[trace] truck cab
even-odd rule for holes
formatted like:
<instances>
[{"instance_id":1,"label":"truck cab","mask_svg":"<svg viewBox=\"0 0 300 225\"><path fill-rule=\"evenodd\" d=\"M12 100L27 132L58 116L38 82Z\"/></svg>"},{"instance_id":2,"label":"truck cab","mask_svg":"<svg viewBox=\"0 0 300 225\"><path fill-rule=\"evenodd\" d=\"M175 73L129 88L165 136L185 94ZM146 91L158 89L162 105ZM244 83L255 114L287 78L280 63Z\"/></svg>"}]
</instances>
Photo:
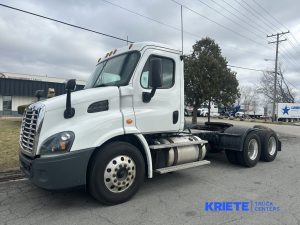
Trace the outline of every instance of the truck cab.
<instances>
[{"instance_id":1,"label":"truck cab","mask_svg":"<svg viewBox=\"0 0 300 225\"><path fill-rule=\"evenodd\" d=\"M184 130L184 87L183 64L181 52L166 45L150 42L130 44L120 49L114 49L100 58L84 89L73 93L76 85L75 80L69 80L66 85L67 94L37 102L28 106L24 114L20 134L20 166L25 175L37 186L51 190L63 189L79 186L85 186L90 193L98 200L106 204L117 204L128 200L135 194L143 181L144 177L152 178L154 173L161 174L208 164L211 162L204 160L207 145L218 146L220 150L229 149L233 151L244 151L244 141L251 142L251 150L255 156L252 160L243 163L250 167L255 165L260 156L260 139L256 136L247 139L249 133L258 129L242 129L236 130L229 126L207 125L198 129L190 130ZM275 147L276 153L279 145L277 136L273 134ZM214 138L227 130L225 138ZM228 138L235 138L239 141L228 141Z\"/></svg>"}]
</instances>

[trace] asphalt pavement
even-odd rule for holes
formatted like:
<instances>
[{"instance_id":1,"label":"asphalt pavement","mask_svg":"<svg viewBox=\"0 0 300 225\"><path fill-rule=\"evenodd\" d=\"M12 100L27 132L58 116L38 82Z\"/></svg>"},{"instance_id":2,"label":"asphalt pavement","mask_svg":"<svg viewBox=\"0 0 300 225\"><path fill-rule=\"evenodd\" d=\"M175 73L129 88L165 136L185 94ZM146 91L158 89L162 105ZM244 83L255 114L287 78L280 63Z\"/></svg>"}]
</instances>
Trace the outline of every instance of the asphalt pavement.
<instances>
[{"instance_id":1,"label":"asphalt pavement","mask_svg":"<svg viewBox=\"0 0 300 225\"><path fill-rule=\"evenodd\" d=\"M229 224L290 225L300 225L300 127L277 125L271 125L280 135L282 142L282 151L278 155L275 161L270 163L260 162L253 168L245 168L229 164L223 154L219 153L209 155L210 165L158 176L152 179L147 179L135 197L128 202L110 207L101 205L82 189L62 192L49 192L36 187L27 180L12 181L0 183L0 224L41 225L46 224L73 225L84 224L89 225L96 224L100 225L111 224L131 225L140 224L161 224L165 225L172 224L213 224L218 225ZM219 212L205 211L205 203L214 201L231 202L267 202L275 207L277 211L225 211ZM242 122L233 122L249 126L255 125Z\"/></svg>"}]
</instances>

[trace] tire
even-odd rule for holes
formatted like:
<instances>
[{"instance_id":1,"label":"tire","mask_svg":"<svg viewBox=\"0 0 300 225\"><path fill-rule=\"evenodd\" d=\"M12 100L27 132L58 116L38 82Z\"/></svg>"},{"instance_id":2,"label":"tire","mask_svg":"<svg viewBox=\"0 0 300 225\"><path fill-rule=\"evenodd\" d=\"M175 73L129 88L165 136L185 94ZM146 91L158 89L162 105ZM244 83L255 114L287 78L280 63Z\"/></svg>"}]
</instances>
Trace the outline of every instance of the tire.
<instances>
[{"instance_id":1,"label":"tire","mask_svg":"<svg viewBox=\"0 0 300 225\"><path fill-rule=\"evenodd\" d=\"M261 132L260 131L259 135L261 142L261 155L260 160L267 162L271 162L272 161L276 158L278 150L278 138L275 132L271 130L265 130Z\"/></svg>"},{"instance_id":2,"label":"tire","mask_svg":"<svg viewBox=\"0 0 300 225\"><path fill-rule=\"evenodd\" d=\"M145 165L143 157L140 151L134 146L125 142L114 142L106 145L97 152L91 164L88 183L88 188L91 195L97 200L104 204L111 205L122 203L129 200L136 193L143 182L145 175Z\"/></svg>"},{"instance_id":3,"label":"tire","mask_svg":"<svg viewBox=\"0 0 300 225\"><path fill-rule=\"evenodd\" d=\"M250 132L246 137L243 144L243 151L239 152L237 152L237 158L240 164L246 167L254 167L257 163L260 158L261 152L261 144L259 136L255 133L257 132Z\"/></svg>"},{"instance_id":4,"label":"tire","mask_svg":"<svg viewBox=\"0 0 300 225\"><path fill-rule=\"evenodd\" d=\"M237 154L238 152L230 150L225 150L225 153L227 158L230 163L235 165L239 164L239 159L238 161Z\"/></svg>"}]
</instances>

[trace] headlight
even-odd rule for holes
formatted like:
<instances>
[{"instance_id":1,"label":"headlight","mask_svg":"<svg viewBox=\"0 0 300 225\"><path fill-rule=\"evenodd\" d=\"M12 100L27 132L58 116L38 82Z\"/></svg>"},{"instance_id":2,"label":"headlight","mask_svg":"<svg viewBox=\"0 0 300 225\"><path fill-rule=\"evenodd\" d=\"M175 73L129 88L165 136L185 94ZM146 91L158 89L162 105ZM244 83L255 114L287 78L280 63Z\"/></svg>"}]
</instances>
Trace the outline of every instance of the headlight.
<instances>
[{"instance_id":1,"label":"headlight","mask_svg":"<svg viewBox=\"0 0 300 225\"><path fill-rule=\"evenodd\" d=\"M63 132L58 133L54 135L53 135L45 140L41 146L40 151L41 154L62 153L64 153L70 151L72 145L75 137L74 133L70 131L65 131Z\"/></svg>"}]
</instances>

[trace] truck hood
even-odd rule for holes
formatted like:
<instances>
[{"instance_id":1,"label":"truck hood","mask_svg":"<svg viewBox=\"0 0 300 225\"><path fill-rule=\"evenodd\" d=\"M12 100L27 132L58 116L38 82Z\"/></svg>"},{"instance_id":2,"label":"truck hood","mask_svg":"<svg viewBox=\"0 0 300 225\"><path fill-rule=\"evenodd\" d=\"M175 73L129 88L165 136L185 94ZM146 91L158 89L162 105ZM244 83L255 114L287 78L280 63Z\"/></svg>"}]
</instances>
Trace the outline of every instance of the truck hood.
<instances>
[{"instance_id":1,"label":"truck hood","mask_svg":"<svg viewBox=\"0 0 300 225\"><path fill-rule=\"evenodd\" d=\"M93 102L106 99L109 98L110 94L115 93L118 88L118 87L114 86L110 86L112 87L103 87L86 89L74 92L71 93L71 103L72 107L83 103ZM44 100L42 102L46 107L46 111L50 111L55 109L64 108L66 107L66 94L64 94L59 96Z\"/></svg>"}]
</instances>

